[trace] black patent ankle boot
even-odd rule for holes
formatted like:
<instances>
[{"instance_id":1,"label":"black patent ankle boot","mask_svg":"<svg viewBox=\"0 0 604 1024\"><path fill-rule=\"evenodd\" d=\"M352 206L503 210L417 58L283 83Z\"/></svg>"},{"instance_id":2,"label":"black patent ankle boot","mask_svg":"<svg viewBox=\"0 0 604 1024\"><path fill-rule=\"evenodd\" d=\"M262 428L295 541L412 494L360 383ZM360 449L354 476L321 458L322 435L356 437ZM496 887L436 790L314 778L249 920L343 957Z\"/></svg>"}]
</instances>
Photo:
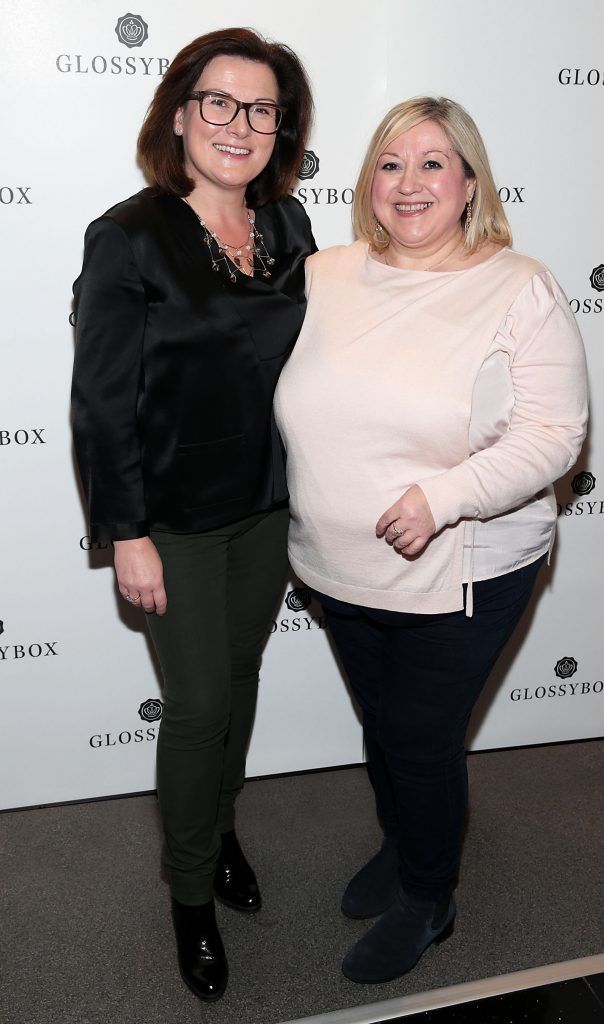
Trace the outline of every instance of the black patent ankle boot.
<instances>
[{"instance_id":1,"label":"black patent ankle boot","mask_svg":"<svg viewBox=\"0 0 604 1024\"><path fill-rule=\"evenodd\" d=\"M214 880L214 889L216 897L223 903L232 908L246 913L255 912L261 908L261 896L255 875L240 846L234 829L221 836L221 849L218 860Z\"/></svg>"},{"instance_id":2,"label":"black patent ankle boot","mask_svg":"<svg viewBox=\"0 0 604 1024\"><path fill-rule=\"evenodd\" d=\"M224 948L216 922L214 900L195 906L184 905L172 898L172 910L181 976L189 988L203 1001L214 1001L220 998L225 990L228 978L228 965Z\"/></svg>"}]
</instances>

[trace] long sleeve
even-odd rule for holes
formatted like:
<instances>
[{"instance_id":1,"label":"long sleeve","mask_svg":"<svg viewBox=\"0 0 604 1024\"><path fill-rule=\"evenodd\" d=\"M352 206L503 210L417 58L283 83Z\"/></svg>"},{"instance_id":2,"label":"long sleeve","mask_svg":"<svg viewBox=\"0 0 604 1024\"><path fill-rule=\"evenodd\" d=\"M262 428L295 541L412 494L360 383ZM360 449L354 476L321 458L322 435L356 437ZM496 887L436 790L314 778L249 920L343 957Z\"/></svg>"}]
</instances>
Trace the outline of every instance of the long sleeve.
<instances>
[{"instance_id":1,"label":"long sleeve","mask_svg":"<svg viewBox=\"0 0 604 1024\"><path fill-rule=\"evenodd\" d=\"M514 403L508 430L491 446L476 453L458 465L436 476L418 480L430 506L438 530L463 518L488 518L515 508L568 471L576 461L586 432L587 414L587 388L585 358L581 338L565 297L550 274L546 272L534 276L524 288L511 308L505 324L515 351L510 366Z\"/></svg>"},{"instance_id":2,"label":"long sleeve","mask_svg":"<svg viewBox=\"0 0 604 1024\"><path fill-rule=\"evenodd\" d=\"M137 408L141 392L142 354L147 308L145 293L127 238L121 227L109 218L100 218L91 224L86 234L83 270L74 285L76 321L76 346L72 393L73 431L77 459L90 514L90 530L93 540L103 541L135 538L148 535L137 419Z\"/></svg>"}]
</instances>

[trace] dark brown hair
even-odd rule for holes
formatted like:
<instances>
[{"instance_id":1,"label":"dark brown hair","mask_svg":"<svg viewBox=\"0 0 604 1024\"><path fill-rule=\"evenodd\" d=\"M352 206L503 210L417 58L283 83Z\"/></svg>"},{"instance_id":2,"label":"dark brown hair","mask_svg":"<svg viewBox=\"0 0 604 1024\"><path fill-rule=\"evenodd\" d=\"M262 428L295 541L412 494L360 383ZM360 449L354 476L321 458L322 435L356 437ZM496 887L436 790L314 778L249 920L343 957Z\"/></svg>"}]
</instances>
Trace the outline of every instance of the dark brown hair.
<instances>
[{"instance_id":1,"label":"dark brown hair","mask_svg":"<svg viewBox=\"0 0 604 1024\"><path fill-rule=\"evenodd\" d=\"M195 86L206 65L214 58L221 55L232 55L267 65L275 76L279 91L278 102L288 109L277 134L274 150L266 167L247 187L246 200L250 206L260 206L269 201L281 198L287 194L300 169L313 112L313 101L306 73L296 54L287 46L266 40L251 28L231 28L208 33L194 40L177 54L156 91L143 123L138 140L138 155L147 179L160 192L186 197L195 185L185 172L182 138L174 134L173 121L175 113Z\"/></svg>"}]
</instances>

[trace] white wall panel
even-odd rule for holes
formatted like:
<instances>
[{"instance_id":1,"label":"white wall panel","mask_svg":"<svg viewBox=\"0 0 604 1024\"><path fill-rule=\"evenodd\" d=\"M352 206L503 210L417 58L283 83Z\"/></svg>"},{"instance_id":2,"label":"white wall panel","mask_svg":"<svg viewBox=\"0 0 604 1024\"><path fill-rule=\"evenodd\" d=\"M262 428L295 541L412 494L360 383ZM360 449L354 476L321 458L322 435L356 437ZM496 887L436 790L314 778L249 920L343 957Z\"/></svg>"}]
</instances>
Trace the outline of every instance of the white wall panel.
<instances>
[{"instance_id":1,"label":"white wall panel","mask_svg":"<svg viewBox=\"0 0 604 1024\"><path fill-rule=\"evenodd\" d=\"M4 712L0 726L0 808L152 789L161 685L140 614L118 601L108 550L85 550L86 520L73 470L67 400L72 358L71 285L80 270L84 227L91 219L144 184L135 160L135 137L162 70L177 51L198 34L225 25L225 11L176 0L168 5L149 0L135 10L148 25L148 39L132 49L119 41L114 28L128 8L113 2L6 0L3 6L3 100L0 123L3 151L0 174L1 278L3 285L2 356L0 379L1 560L0 597L0 686ZM529 629L496 675L474 719L473 745L477 748L602 735L604 661L599 650L604 503L601 420L597 413L604 370L601 344L602 296L589 278L604 259L601 203L604 18L600 0L496 3L492 0L379 0L372 4L309 1L302 6L234 0L228 7L229 24L248 24L291 45L306 62L314 87L318 115L309 146L318 162L297 186L321 246L350 241L350 195L365 147L377 122L392 103L424 92L449 95L467 105L484 133L499 186L510 190L509 212L519 248L548 262L566 290L586 340L595 409L589 442L578 466L560 490L559 546ZM259 705L248 765L252 775L355 762L362 757L361 730L315 606L308 606L295 581L288 585L264 658ZM555 674L557 663L574 657L578 668L566 679ZM593 474L582 481L583 496L571 490L578 470Z\"/></svg>"}]
</instances>

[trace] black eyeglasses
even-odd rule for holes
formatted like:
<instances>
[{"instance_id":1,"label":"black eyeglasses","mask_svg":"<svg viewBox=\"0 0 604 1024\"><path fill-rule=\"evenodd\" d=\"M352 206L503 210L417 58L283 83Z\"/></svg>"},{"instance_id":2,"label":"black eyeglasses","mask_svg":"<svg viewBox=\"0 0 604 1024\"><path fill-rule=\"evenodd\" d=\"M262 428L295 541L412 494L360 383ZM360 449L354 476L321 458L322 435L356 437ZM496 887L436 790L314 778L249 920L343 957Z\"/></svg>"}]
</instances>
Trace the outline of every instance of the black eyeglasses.
<instances>
[{"instance_id":1,"label":"black eyeglasses","mask_svg":"<svg viewBox=\"0 0 604 1024\"><path fill-rule=\"evenodd\" d=\"M248 123L253 131L263 134L275 134L280 127L285 108L269 102L259 102L247 103L239 101L227 94L218 93L209 91L195 91L186 97L187 100L197 100L199 104L200 114L203 120L214 125L227 125L235 119L241 109L245 110Z\"/></svg>"}]
</instances>

